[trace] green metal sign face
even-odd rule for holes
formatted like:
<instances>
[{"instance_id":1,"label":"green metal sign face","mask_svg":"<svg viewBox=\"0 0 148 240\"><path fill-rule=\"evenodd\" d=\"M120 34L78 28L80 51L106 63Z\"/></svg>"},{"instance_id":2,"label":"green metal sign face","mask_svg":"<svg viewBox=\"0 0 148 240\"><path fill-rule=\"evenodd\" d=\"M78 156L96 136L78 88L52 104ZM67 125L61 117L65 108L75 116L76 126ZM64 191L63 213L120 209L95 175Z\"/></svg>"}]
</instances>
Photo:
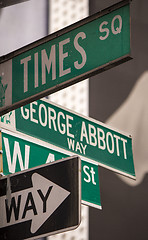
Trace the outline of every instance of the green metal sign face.
<instances>
[{"instance_id":1,"label":"green metal sign face","mask_svg":"<svg viewBox=\"0 0 148 240\"><path fill-rule=\"evenodd\" d=\"M71 26L30 45L0 59L1 64L0 67L1 82L0 89L0 109L1 115L17 107L25 104L59 90L60 89L84 79L130 59L130 10L129 1L123 1L99 13L89 17Z\"/></svg>"},{"instance_id":2,"label":"green metal sign face","mask_svg":"<svg viewBox=\"0 0 148 240\"><path fill-rule=\"evenodd\" d=\"M45 101L39 100L20 108L15 111L15 122L16 130L20 131L32 136L40 139L61 148L66 150L74 154L78 154L85 160L95 163L132 178L135 178L135 174L133 161L132 146L132 137L117 131L102 123L93 119L82 116L71 111L65 109L55 104Z\"/></svg>"},{"instance_id":3,"label":"green metal sign face","mask_svg":"<svg viewBox=\"0 0 148 240\"><path fill-rule=\"evenodd\" d=\"M26 135L24 136L17 132L12 132L3 129L1 133L2 154L3 170L3 174L6 175L28 169L61 159L70 156L67 152L53 146L49 144L30 137ZM81 175L82 182L81 180L82 190L82 203L93 207L101 209L100 190L99 184L98 167L97 165L81 160L81 167L82 171Z\"/></svg>"}]
</instances>

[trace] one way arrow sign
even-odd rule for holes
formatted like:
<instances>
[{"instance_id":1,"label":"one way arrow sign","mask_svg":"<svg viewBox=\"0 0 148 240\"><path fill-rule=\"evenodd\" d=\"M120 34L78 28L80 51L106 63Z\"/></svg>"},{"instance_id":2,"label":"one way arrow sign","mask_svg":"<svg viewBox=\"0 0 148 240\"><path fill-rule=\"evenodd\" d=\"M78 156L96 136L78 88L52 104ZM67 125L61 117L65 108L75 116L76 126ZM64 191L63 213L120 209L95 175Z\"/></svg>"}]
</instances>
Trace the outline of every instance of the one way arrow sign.
<instances>
[{"instance_id":1,"label":"one way arrow sign","mask_svg":"<svg viewBox=\"0 0 148 240\"><path fill-rule=\"evenodd\" d=\"M30 229L31 233L35 233L43 224L50 216L61 204L68 196L71 193L38 174L33 172L32 179L33 187L27 189L20 192L12 193L10 198L8 200L7 195L0 198L1 204L1 213L3 217L0 221L0 227L8 226L30 220L32 220L31 227Z\"/></svg>"},{"instance_id":2,"label":"one way arrow sign","mask_svg":"<svg viewBox=\"0 0 148 240\"><path fill-rule=\"evenodd\" d=\"M80 221L80 167L81 165L79 157L72 157L58 161L52 164L49 164L34 168L29 171L24 171L18 174L9 175L8 177L1 178L0 183L0 207L1 211L0 216L0 239L34 239L45 236L73 229L79 225Z\"/></svg>"}]
</instances>

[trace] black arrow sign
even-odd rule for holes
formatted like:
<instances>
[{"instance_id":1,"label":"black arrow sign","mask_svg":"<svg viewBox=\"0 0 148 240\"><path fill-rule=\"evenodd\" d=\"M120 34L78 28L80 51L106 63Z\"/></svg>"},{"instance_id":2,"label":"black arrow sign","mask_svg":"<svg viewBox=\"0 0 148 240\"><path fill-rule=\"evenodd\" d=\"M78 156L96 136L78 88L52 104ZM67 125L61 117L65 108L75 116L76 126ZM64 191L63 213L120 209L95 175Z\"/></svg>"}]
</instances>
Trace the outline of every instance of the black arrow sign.
<instances>
[{"instance_id":1,"label":"black arrow sign","mask_svg":"<svg viewBox=\"0 0 148 240\"><path fill-rule=\"evenodd\" d=\"M45 236L73 229L79 225L80 221L80 167L81 165L79 157L70 157L51 164L44 165L41 167L37 167L30 170L24 171L18 174L9 175L6 179L6 177L1 178L0 183L0 207L1 211L0 216L0 240L7 239L35 239L41 236Z\"/></svg>"}]
</instances>

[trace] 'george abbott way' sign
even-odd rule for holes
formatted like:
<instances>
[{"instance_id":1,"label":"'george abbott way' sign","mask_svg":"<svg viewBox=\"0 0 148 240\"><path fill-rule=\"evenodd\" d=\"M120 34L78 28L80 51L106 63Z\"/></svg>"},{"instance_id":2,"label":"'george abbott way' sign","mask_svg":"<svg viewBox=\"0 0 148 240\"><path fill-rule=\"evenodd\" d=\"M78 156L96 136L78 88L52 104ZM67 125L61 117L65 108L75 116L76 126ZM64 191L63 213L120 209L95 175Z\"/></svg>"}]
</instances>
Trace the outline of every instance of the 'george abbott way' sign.
<instances>
[{"instance_id":1,"label":"'george abbott way' sign","mask_svg":"<svg viewBox=\"0 0 148 240\"><path fill-rule=\"evenodd\" d=\"M84 79L114 66L130 59L130 5L128 0L124 0L100 12L61 30L42 39L27 46L0 58L0 116L11 110L43 97Z\"/></svg>"},{"instance_id":2,"label":"'george abbott way' sign","mask_svg":"<svg viewBox=\"0 0 148 240\"><path fill-rule=\"evenodd\" d=\"M10 175L6 177L1 177L0 182L0 207L1 211L0 216L0 240L10 240L15 239L19 240L26 239L35 239L69 230L75 229L80 224L81 218L81 162L80 158L74 156L51 163Z\"/></svg>"},{"instance_id":3,"label":"'george abbott way' sign","mask_svg":"<svg viewBox=\"0 0 148 240\"><path fill-rule=\"evenodd\" d=\"M7 129L1 129L0 138L0 144L2 152L0 155L1 161L2 162L1 171L4 175L8 175L17 172L22 171L29 168L29 169L40 165L59 160L60 159L65 158L73 154L56 147L50 144L23 134L19 132L6 130ZM81 176L82 200L82 204L100 209L101 209L100 191L98 171L98 165L81 160Z\"/></svg>"},{"instance_id":4,"label":"'george abbott way' sign","mask_svg":"<svg viewBox=\"0 0 148 240\"><path fill-rule=\"evenodd\" d=\"M102 123L91 118L85 117L81 115L68 110L46 100L39 100L31 103L23 107L16 109L14 113L15 117L12 113L12 120L17 131L20 131L47 142L70 152L81 156L83 160L85 160L89 162L98 163L99 165L117 172L129 177L135 179L135 173L133 161L132 144L132 138L128 135L114 129ZM4 116L2 119L4 120Z\"/></svg>"}]
</instances>

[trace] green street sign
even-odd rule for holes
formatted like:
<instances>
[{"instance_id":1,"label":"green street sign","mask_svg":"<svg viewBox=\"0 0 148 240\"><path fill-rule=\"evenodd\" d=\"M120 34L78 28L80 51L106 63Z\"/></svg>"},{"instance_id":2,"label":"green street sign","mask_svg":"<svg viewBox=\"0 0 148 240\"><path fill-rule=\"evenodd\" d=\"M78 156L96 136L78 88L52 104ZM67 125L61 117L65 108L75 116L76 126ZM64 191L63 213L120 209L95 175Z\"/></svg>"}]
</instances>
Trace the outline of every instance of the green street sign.
<instances>
[{"instance_id":1,"label":"green street sign","mask_svg":"<svg viewBox=\"0 0 148 240\"><path fill-rule=\"evenodd\" d=\"M4 129L1 129L1 135L0 139L1 151L0 155L2 162L3 166L1 166L4 175L6 175L35 167L67 157L74 155L68 153L68 152L54 146L45 142L39 140L26 135L22 135L21 133L14 131L15 132ZM100 209L101 209L100 191L99 182L98 169L98 165L90 163L82 159L81 163L81 167L82 173L81 172L82 202L83 204Z\"/></svg>"},{"instance_id":2,"label":"green street sign","mask_svg":"<svg viewBox=\"0 0 148 240\"><path fill-rule=\"evenodd\" d=\"M23 107L16 109L14 113L10 113L2 117L1 116L1 121L6 121L9 125L9 117L13 123L13 126L16 130L27 134L40 139L63 149L69 151L70 154L76 154L82 157L82 159L99 165L129 177L135 179L135 173L133 160L132 145L132 140L131 136L124 133L120 131L114 129L109 126L91 118L86 117L64 108L48 101L47 99L35 101Z\"/></svg>"},{"instance_id":3,"label":"green street sign","mask_svg":"<svg viewBox=\"0 0 148 240\"><path fill-rule=\"evenodd\" d=\"M130 59L130 1L125 0L72 25L31 44L7 55L0 58L0 116L11 110L24 105L80 81L106 70Z\"/></svg>"}]
</instances>

